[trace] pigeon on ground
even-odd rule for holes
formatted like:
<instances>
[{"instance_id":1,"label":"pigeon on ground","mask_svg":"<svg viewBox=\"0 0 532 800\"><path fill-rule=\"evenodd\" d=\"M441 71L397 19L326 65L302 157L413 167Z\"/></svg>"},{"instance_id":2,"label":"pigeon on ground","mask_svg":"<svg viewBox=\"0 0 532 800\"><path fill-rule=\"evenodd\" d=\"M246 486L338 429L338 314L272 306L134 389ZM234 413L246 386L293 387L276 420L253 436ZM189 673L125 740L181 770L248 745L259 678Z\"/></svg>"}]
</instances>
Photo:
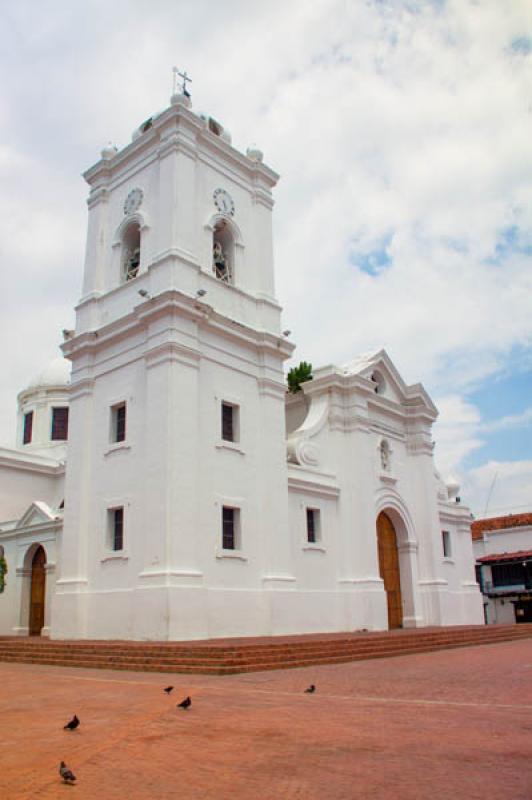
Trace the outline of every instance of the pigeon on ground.
<instances>
[{"instance_id":1,"label":"pigeon on ground","mask_svg":"<svg viewBox=\"0 0 532 800\"><path fill-rule=\"evenodd\" d=\"M313 684L311 684L306 690L305 688L305 693L314 693L316 690L316 686Z\"/></svg>"},{"instance_id":2,"label":"pigeon on ground","mask_svg":"<svg viewBox=\"0 0 532 800\"><path fill-rule=\"evenodd\" d=\"M65 730L74 730L80 725L80 721L78 717L75 715L74 716L64 727Z\"/></svg>"},{"instance_id":3,"label":"pigeon on ground","mask_svg":"<svg viewBox=\"0 0 532 800\"><path fill-rule=\"evenodd\" d=\"M59 772L64 782L68 784L72 784L76 781L76 777L72 772L67 766L64 761L60 762Z\"/></svg>"},{"instance_id":4,"label":"pigeon on ground","mask_svg":"<svg viewBox=\"0 0 532 800\"><path fill-rule=\"evenodd\" d=\"M184 710L188 709L191 705L191 700L190 696L187 696L184 700L176 705L176 707L183 708Z\"/></svg>"},{"instance_id":5,"label":"pigeon on ground","mask_svg":"<svg viewBox=\"0 0 532 800\"><path fill-rule=\"evenodd\" d=\"M163 689L164 692L169 695L172 691L174 687L173 686L169 686Z\"/></svg>"}]
</instances>

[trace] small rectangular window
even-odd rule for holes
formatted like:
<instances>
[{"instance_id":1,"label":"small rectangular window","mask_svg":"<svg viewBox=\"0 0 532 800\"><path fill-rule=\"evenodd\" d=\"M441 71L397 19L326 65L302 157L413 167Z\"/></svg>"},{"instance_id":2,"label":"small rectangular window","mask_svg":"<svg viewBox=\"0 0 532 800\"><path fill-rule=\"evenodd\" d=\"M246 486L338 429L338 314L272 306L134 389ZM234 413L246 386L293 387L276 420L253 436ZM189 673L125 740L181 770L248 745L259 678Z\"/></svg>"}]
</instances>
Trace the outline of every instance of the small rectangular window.
<instances>
[{"instance_id":1,"label":"small rectangular window","mask_svg":"<svg viewBox=\"0 0 532 800\"><path fill-rule=\"evenodd\" d=\"M108 513L109 535L109 539L110 549L114 551L119 551L123 550L124 532L124 511L123 507L118 507L120 508L109 509Z\"/></svg>"},{"instance_id":2,"label":"small rectangular window","mask_svg":"<svg viewBox=\"0 0 532 800\"><path fill-rule=\"evenodd\" d=\"M235 550L240 549L240 509L231 507L222 507L222 549L227 550Z\"/></svg>"},{"instance_id":3,"label":"small rectangular window","mask_svg":"<svg viewBox=\"0 0 532 800\"><path fill-rule=\"evenodd\" d=\"M111 407L111 442L123 442L126 438L126 403L124 402Z\"/></svg>"},{"instance_id":4,"label":"small rectangular window","mask_svg":"<svg viewBox=\"0 0 532 800\"><path fill-rule=\"evenodd\" d=\"M451 558L451 535L449 531L442 531L442 540L443 554L444 558Z\"/></svg>"},{"instance_id":5,"label":"small rectangular window","mask_svg":"<svg viewBox=\"0 0 532 800\"><path fill-rule=\"evenodd\" d=\"M30 411L24 415L23 441L23 444L31 443L32 439L33 412L34 411Z\"/></svg>"},{"instance_id":6,"label":"small rectangular window","mask_svg":"<svg viewBox=\"0 0 532 800\"><path fill-rule=\"evenodd\" d=\"M306 510L307 532L307 539L308 543L316 543L320 541L321 537L320 514L319 509L307 508Z\"/></svg>"},{"instance_id":7,"label":"small rectangular window","mask_svg":"<svg viewBox=\"0 0 532 800\"><path fill-rule=\"evenodd\" d=\"M51 439L54 440L65 441L68 437L68 407L52 408L52 424Z\"/></svg>"},{"instance_id":8,"label":"small rectangular window","mask_svg":"<svg viewBox=\"0 0 532 800\"><path fill-rule=\"evenodd\" d=\"M221 405L221 436L222 440L232 442L239 442L239 406L224 401Z\"/></svg>"}]
</instances>

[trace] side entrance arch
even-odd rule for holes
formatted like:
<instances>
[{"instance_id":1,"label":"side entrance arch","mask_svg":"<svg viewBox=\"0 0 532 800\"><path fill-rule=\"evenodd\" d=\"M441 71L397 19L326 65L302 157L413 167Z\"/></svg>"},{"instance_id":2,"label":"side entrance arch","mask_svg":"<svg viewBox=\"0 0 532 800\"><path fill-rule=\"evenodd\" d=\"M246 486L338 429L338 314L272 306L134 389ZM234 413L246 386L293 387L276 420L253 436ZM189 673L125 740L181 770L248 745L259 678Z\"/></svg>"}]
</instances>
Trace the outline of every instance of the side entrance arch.
<instances>
[{"instance_id":1,"label":"side entrance arch","mask_svg":"<svg viewBox=\"0 0 532 800\"><path fill-rule=\"evenodd\" d=\"M399 560L396 531L392 522L385 512L381 512L377 519L377 531L379 566L380 575L383 580L387 597L388 623L389 629L401 628L403 624L403 616Z\"/></svg>"},{"instance_id":2,"label":"side entrance arch","mask_svg":"<svg viewBox=\"0 0 532 800\"><path fill-rule=\"evenodd\" d=\"M29 624L29 636L40 636L45 620L45 600L46 578L45 566L46 564L46 555L43 547L39 546L34 553L31 566L31 580L30 601Z\"/></svg>"}]
</instances>

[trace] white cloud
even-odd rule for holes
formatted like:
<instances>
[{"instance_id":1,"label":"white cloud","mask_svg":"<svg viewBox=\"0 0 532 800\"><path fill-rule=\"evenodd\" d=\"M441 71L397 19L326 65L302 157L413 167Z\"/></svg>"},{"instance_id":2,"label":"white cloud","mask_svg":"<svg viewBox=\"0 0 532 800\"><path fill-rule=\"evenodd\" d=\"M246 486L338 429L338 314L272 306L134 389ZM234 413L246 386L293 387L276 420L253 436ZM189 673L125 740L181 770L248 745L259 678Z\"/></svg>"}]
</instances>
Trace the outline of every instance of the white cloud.
<instances>
[{"instance_id":1,"label":"white cloud","mask_svg":"<svg viewBox=\"0 0 532 800\"><path fill-rule=\"evenodd\" d=\"M433 432L436 443L435 460L438 468L444 479L451 474L456 474L461 480L463 475L462 465L465 458L483 445L484 441L479 434L481 418L478 408L458 395L450 395L445 397L438 398L436 402L439 412L439 417L434 426Z\"/></svg>"},{"instance_id":2,"label":"white cloud","mask_svg":"<svg viewBox=\"0 0 532 800\"><path fill-rule=\"evenodd\" d=\"M508 354L518 349L529 368L532 336L530 253L514 248L501 255L496 246L511 226L523 232L522 242L532 242L531 56L511 43L531 36L532 22L529 0L431 3L276 0L267 4L236 2L159 3L89 0L82 5L55 0L41 6L22 0L3 9L2 70L6 76L1 104L0 179L9 187L0 200L0 243L2 262L2 338L16 343L5 370L0 409L0 440L6 440L16 392L54 353L61 327L68 327L81 283L86 212L80 172L98 159L100 147L110 139L125 146L134 127L169 101L172 64L187 68L192 77L193 107L207 110L229 127L240 150L255 140L282 178L276 191L275 233L277 292L298 348L295 359L343 363L362 351L385 345L407 381L421 381L443 400L437 462L458 465L483 442L483 428L462 393L505 368ZM352 255L365 256L386 243L390 264L373 277L352 264Z\"/></svg>"},{"instance_id":3,"label":"white cloud","mask_svg":"<svg viewBox=\"0 0 532 800\"><path fill-rule=\"evenodd\" d=\"M487 432L493 432L529 426L532 424L532 407L529 407L519 414L507 415L497 420L482 424L482 431Z\"/></svg>"},{"instance_id":4,"label":"white cloud","mask_svg":"<svg viewBox=\"0 0 532 800\"><path fill-rule=\"evenodd\" d=\"M468 502L477 516L493 516L532 510L532 460L526 460L507 462L493 460L469 472L462 488L462 492L466 494Z\"/></svg>"}]
</instances>

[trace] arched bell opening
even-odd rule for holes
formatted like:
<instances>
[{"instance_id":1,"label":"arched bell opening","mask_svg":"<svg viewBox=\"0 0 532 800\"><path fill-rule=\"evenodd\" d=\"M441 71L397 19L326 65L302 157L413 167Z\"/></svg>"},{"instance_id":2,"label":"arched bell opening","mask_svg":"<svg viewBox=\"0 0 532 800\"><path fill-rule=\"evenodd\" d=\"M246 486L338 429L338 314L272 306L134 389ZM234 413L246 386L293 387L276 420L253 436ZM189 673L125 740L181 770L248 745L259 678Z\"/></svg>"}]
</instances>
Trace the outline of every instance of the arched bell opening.
<instances>
[{"instance_id":1,"label":"arched bell opening","mask_svg":"<svg viewBox=\"0 0 532 800\"><path fill-rule=\"evenodd\" d=\"M216 278L222 281L230 284L234 283L235 240L229 224L226 220L222 219L217 222L213 231L212 269Z\"/></svg>"},{"instance_id":2,"label":"arched bell opening","mask_svg":"<svg viewBox=\"0 0 532 800\"><path fill-rule=\"evenodd\" d=\"M126 229L123 235L122 242L122 265L121 269L122 277L122 281L126 282L136 277L139 273L141 257L141 232L140 225L136 222L132 222Z\"/></svg>"}]
</instances>

